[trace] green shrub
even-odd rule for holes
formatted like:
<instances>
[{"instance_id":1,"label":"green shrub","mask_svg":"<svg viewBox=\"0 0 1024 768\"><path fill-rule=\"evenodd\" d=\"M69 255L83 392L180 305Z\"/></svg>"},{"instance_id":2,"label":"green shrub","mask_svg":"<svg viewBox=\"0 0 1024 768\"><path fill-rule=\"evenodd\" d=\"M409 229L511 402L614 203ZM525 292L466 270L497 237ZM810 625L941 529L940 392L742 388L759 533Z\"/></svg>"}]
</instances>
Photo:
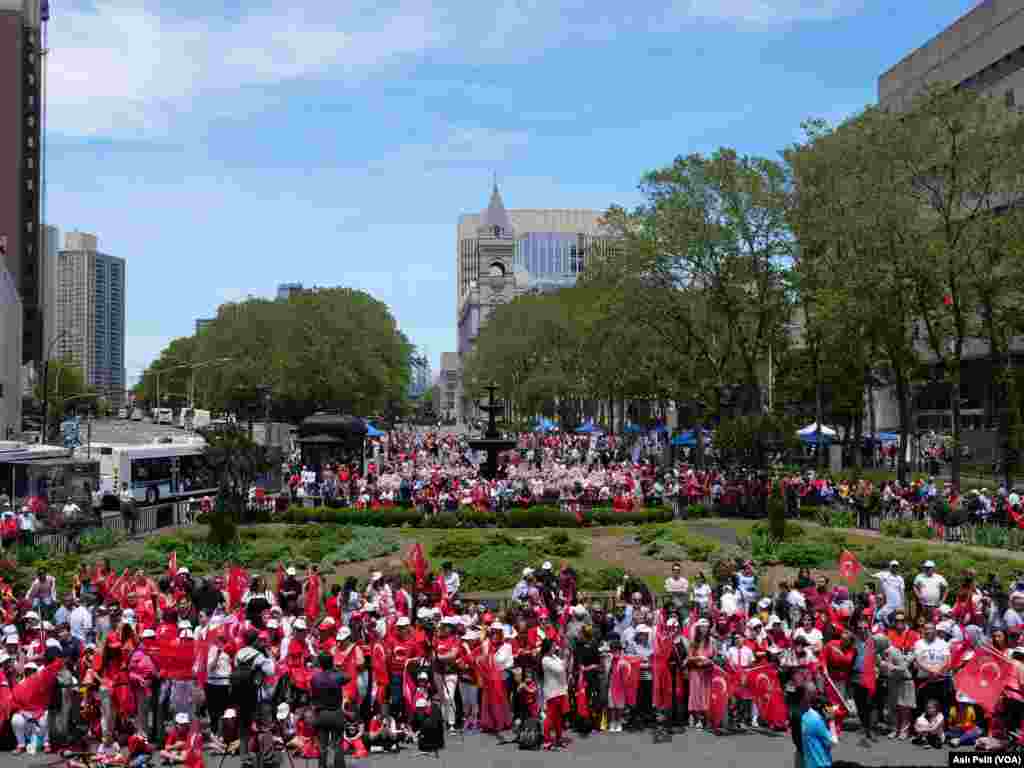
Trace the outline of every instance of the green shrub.
<instances>
[{"instance_id":1,"label":"green shrub","mask_svg":"<svg viewBox=\"0 0 1024 768\"><path fill-rule=\"evenodd\" d=\"M881 531L882 535L898 538L909 539L929 540L934 538L935 532L925 521L905 520L889 520L881 522Z\"/></svg>"},{"instance_id":2,"label":"green shrub","mask_svg":"<svg viewBox=\"0 0 1024 768\"><path fill-rule=\"evenodd\" d=\"M557 558L576 558L583 554L585 548L583 542L571 537L563 531L557 531L548 535L546 541L541 543L541 548L543 553Z\"/></svg>"},{"instance_id":3,"label":"green shrub","mask_svg":"<svg viewBox=\"0 0 1024 768\"><path fill-rule=\"evenodd\" d=\"M979 525L970 530L965 532L969 541L978 546L997 548L1008 548L1010 541L1010 533L1008 529L1000 525Z\"/></svg>"},{"instance_id":4,"label":"green shrub","mask_svg":"<svg viewBox=\"0 0 1024 768\"><path fill-rule=\"evenodd\" d=\"M779 546L775 557L786 566L795 567L816 567L836 562L839 552L828 543L820 542L786 542Z\"/></svg>"},{"instance_id":5,"label":"green shrub","mask_svg":"<svg viewBox=\"0 0 1024 768\"><path fill-rule=\"evenodd\" d=\"M685 512L687 519L695 519L708 518L712 516L712 510L709 505L701 503L687 505Z\"/></svg>"},{"instance_id":6,"label":"green shrub","mask_svg":"<svg viewBox=\"0 0 1024 768\"><path fill-rule=\"evenodd\" d=\"M709 557L710 578L717 584L730 583L731 578L736 569L746 558L746 554L743 549L735 546L724 546Z\"/></svg>"},{"instance_id":7,"label":"green shrub","mask_svg":"<svg viewBox=\"0 0 1024 768\"><path fill-rule=\"evenodd\" d=\"M462 564L463 587L467 591L502 591L513 587L517 582L524 567L535 562L531 553L526 547L503 547L488 550Z\"/></svg>"},{"instance_id":8,"label":"green shrub","mask_svg":"<svg viewBox=\"0 0 1024 768\"><path fill-rule=\"evenodd\" d=\"M84 530L79 536L78 541L81 553L88 553L116 547L126 539L126 535L123 531L105 528L91 528Z\"/></svg>"},{"instance_id":9,"label":"green shrub","mask_svg":"<svg viewBox=\"0 0 1024 768\"><path fill-rule=\"evenodd\" d=\"M604 567L594 571L584 570L579 573L579 589L595 591L608 591L616 589L622 583L625 572L621 567Z\"/></svg>"},{"instance_id":10,"label":"green shrub","mask_svg":"<svg viewBox=\"0 0 1024 768\"><path fill-rule=\"evenodd\" d=\"M784 533L783 538L784 541L791 541L803 539L806 535L806 530L799 524L794 522L786 521L783 529ZM768 524L760 522L754 525L752 529L752 534L758 534L767 536L771 536L771 531Z\"/></svg>"},{"instance_id":11,"label":"green shrub","mask_svg":"<svg viewBox=\"0 0 1024 768\"><path fill-rule=\"evenodd\" d=\"M459 523L459 516L454 512L449 512L445 511L437 514L430 518L428 522L431 528L442 529L450 529L458 527Z\"/></svg>"},{"instance_id":12,"label":"green shrub","mask_svg":"<svg viewBox=\"0 0 1024 768\"><path fill-rule=\"evenodd\" d=\"M362 561L392 554L398 551L401 545L401 539L397 533L380 531L369 528L358 528L353 531L353 537L347 542L337 547L324 557L322 563L324 567Z\"/></svg>"},{"instance_id":13,"label":"green shrub","mask_svg":"<svg viewBox=\"0 0 1024 768\"><path fill-rule=\"evenodd\" d=\"M651 543L645 548L644 553L649 556L664 561L672 562L685 560L689 558L689 552L687 548L673 541L658 540Z\"/></svg>"},{"instance_id":14,"label":"green shrub","mask_svg":"<svg viewBox=\"0 0 1024 768\"><path fill-rule=\"evenodd\" d=\"M849 528L856 527L856 517L854 511L848 508L835 508L819 507L816 517L817 522L825 527L836 528Z\"/></svg>"},{"instance_id":15,"label":"green shrub","mask_svg":"<svg viewBox=\"0 0 1024 768\"><path fill-rule=\"evenodd\" d=\"M461 561L473 558L479 555L488 547L489 543L477 534L468 534L460 532L454 532L446 535L432 546L430 550L431 557L441 560Z\"/></svg>"}]
</instances>

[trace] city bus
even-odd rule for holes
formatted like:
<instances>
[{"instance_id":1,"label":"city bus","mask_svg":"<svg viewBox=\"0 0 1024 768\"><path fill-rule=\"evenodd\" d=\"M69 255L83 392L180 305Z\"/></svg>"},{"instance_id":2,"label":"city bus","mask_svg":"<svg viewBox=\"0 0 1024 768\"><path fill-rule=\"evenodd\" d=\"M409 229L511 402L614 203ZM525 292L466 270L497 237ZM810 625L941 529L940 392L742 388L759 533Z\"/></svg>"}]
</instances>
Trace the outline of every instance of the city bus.
<instances>
[{"instance_id":1,"label":"city bus","mask_svg":"<svg viewBox=\"0 0 1024 768\"><path fill-rule=\"evenodd\" d=\"M151 505L185 496L190 497L215 493L217 484L204 459L205 442L200 437L138 445L92 445L93 456L99 455L100 465L99 476L100 488L105 496L120 496L122 483L127 483L135 502Z\"/></svg>"}]
</instances>

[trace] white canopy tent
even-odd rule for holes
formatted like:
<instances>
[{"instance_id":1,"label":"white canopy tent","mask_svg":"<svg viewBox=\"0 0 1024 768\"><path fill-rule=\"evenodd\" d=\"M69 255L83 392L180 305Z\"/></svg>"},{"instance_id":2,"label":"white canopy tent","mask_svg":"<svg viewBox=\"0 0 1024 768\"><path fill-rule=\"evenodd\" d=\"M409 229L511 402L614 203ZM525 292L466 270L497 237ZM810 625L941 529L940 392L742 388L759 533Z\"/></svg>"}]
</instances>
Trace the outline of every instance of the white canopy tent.
<instances>
[{"instance_id":1,"label":"white canopy tent","mask_svg":"<svg viewBox=\"0 0 1024 768\"><path fill-rule=\"evenodd\" d=\"M818 424L815 422L797 431L797 434L802 436L813 435L817 433L818 429ZM831 437L836 437L838 434L836 430L825 425L821 425L821 434Z\"/></svg>"}]
</instances>

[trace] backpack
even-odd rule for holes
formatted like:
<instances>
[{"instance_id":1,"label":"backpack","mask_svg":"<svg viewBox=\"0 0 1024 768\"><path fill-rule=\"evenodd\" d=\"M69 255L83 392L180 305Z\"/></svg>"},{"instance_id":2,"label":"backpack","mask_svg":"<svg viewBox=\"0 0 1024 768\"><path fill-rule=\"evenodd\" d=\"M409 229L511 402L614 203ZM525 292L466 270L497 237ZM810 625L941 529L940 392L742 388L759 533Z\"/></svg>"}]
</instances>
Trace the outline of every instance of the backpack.
<instances>
[{"instance_id":1,"label":"backpack","mask_svg":"<svg viewBox=\"0 0 1024 768\"><path fill-rule=\"evenodd\" d=\"M535 718L529 718L523 721L518 734L517 742L519 750L536 751L540 750L543 740L542 728L539 720Z\"/></svg>"},{"instance_id":2,"label":"backpack","mask_svg":"<svg viewBox=\"0 0 1024 768\"><path fill-rule=\"evenodd\" d=\"M241 695L254 695L263 685L263 670L254 663L261 658L259 654L250 661L236 664L231 673L230 682L233 698L237 699Z\"/></svg>"}]
</instances>

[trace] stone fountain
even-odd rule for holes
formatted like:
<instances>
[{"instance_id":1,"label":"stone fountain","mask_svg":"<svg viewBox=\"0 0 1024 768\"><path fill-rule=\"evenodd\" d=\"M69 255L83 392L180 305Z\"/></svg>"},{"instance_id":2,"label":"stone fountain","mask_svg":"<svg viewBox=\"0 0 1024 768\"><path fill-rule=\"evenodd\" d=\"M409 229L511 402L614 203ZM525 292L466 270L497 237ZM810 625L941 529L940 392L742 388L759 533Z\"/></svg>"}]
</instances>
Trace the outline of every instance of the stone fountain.
<instances>
[{"instance_id":1,"label":"stone fountain","mask_svg":"<svg viewBox=\"0 0 1024 768\"><path fill-rule=\"evenodd\" d=\"M487 452L487 459L480 469L481 476L488 480L492 480L497 476L498 460L498 453L512 449L517 445L515 441L501 438L496 423L496 415L504 411L504 404L495 403L495 392L497 388L496 384L491 384L484 388L489 392L489 400L487 405L479 404L478 408L488 413L488 427L481 438L469 440L470 447L474 450Z\"/></svg>"}]
</instances>

